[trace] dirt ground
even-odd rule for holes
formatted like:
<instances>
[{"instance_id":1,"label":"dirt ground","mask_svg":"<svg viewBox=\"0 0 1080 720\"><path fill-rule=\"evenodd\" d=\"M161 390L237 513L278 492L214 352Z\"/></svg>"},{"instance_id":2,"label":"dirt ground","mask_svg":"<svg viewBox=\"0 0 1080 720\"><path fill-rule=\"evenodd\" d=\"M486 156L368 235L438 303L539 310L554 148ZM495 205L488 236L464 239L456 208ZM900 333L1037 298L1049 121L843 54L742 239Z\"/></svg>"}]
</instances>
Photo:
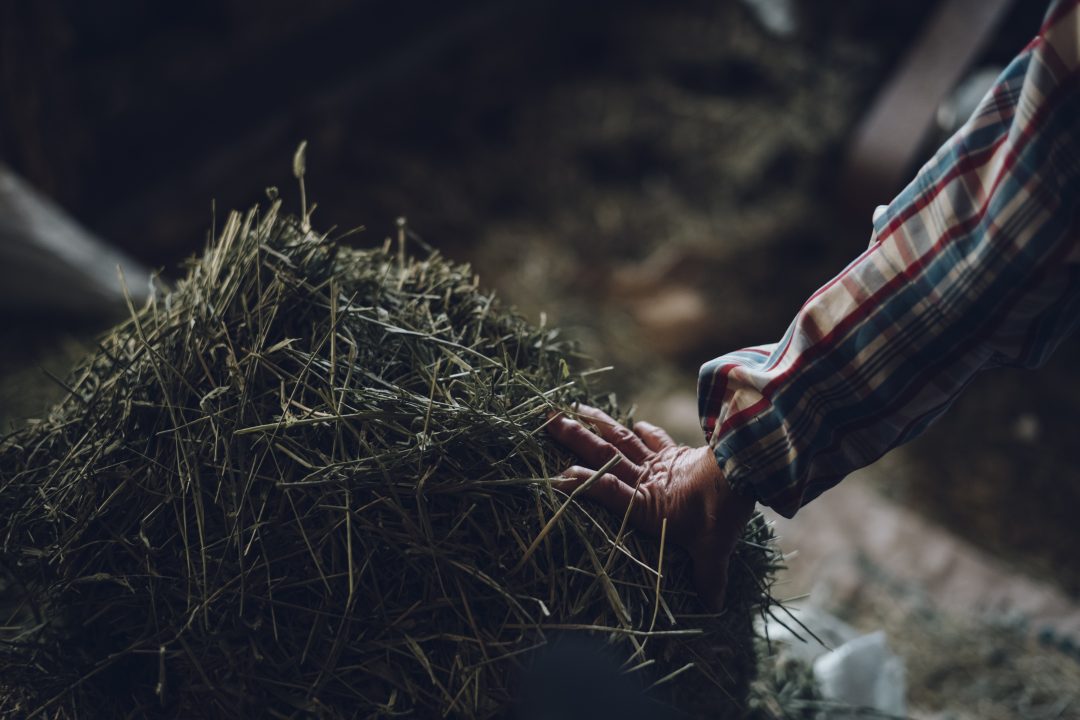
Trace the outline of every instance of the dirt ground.
<instances>
[{"instance_id":1,"label":"dirt ground","mask_svg":"<svg viewBox=\"0 0 1080 720\"><path fill-rule=\"evenodd\" d=\"M917 28L929 2L864 3L841 0L802 5L801 26L792 38L769 34L740 2L681 0L675 3L604 3L572 15L544 14L526 31L493 32L444 56L424 74L323 114L293 115L283 141L257 158L220 158L218 206L250 203L271 182L290 198L289 150L300 136L311 143L309 192L320 204L315 220L344 227L368 223L360 242L379 243L397 215L406 215L412 228L451 256L473 262L484 280L534 320L542 313L575 336L600 363L613 365L610 387L687 442L700 442L694 393L697 365L723 351L778 339L804 298L864 247L870 227L837 220L833 188L845 141L899 53ZM1050 581L1080 599L1080 564L1076 563L1080 477L1073 448L1080 425L1080 379L1076 375L1080 344L1073 339L1041 373L1000 372L980 379L942 422L921 440L886 459L869 485L999 556L1012 570ZM1075 699L1078 661L1058 649L1038 644L1006 623L942 612L913 588L890 585L868 571L861 588L831 608L861 630L884 628L908 665L912 709L933 718L1080 717ZM204 197L196 214L179 189L175 205L162 205L154 220L125 225L123 213L86 205L83 220L149 262L167 264L196 249L208 217ZM1036 26L1030 7L1004 30L987 57L1005 59L1021 46ZM25 355L54 354L57 341L43 340L3 366L4 375L26 371ZM7 418L32 413L43 397L18 407L0 397ZM24 373L14 383L33 385Z\"/></svg>"},{"instance_id":2,"label":"dirt ground","mask_svg":"<svg viewBox=\"0 0 1080 720\"><path fill-rule=\"evenodd\" d=\"M909 712L919 718L1055 718L1080 716L1080 603L1053 584L1017 572L1002 558L979 548L915 512L879 495L881 468L871 466L846 479L843 489L822 496L791 520L771 515L781 550L790 553L788 567L776 589L780 597L797 598L788 606L822 629L828 647L835 647L856 634L884 630L889 647L905 662ZM829 617L854 626L837 633Z\"/></svg>"}]
</instances>

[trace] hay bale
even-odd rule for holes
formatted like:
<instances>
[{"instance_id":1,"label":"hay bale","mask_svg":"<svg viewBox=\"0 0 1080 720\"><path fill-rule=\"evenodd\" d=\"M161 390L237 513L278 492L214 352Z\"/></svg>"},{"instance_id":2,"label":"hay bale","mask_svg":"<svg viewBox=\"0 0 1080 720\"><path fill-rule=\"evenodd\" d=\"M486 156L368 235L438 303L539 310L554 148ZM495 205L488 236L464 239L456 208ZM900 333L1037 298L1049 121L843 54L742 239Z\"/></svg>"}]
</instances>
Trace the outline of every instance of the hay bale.
<instances>
[{"instance_id":1,"label":"hay bale","mask_svg":"<svg viewBox=\"0 0 1080 720\"><path fill-rule=\"evenodd\" d=\"M70 395L45 418L8 437L0 450L0 580L0 715L70 718L165 717L499 717L511 710L519 677L532 652L561 635L593 634L619 655L628 674L652 694L706 717L739 717L754 666L752 614L768 602L767 579L774 560L764 522L754 521L733 565L727 612L707 616L693 592L684 554L646 538L620 531L622 519L569 499L547 480L568 462L541 429L549 411L576 401L600 402L555 330L529 325L482 292L470 270L424 248L420 260L406 253L405 237L374 250L350 250L309 231L307 222L281 216L275 202L265 214L233 215L183 279L110 332L70 378Z\"/></svg>"}]
</instances>

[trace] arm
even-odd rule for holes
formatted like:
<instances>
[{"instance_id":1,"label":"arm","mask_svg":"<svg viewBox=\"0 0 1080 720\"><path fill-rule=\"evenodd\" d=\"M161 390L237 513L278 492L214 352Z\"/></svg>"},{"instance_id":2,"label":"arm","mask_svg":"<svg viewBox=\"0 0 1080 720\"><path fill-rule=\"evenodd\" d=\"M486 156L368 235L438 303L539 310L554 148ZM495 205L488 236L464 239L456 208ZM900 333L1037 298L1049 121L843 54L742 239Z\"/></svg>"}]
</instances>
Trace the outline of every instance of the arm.
<instances>
[{"instance_id":1,"label":"arm","mask_svg":"<svg viewBox=\"0 0 1080 720\"><path fill-rule=\"evenodd\" d=\"M805 303L780 343L735 352L704 364L699 377L700 416L707 440L729 484L787 516L850 473L918 435L951 404L979 370L1000 365L1031 367L1040 364L1080 320L1080 262L1073 208L1080 197L1080 16L1077 0L1053 3L1041 34L1010 64L969 122L935 156L876 220L870 248Z\"/></svg>"},{"instance_id":2,"label":"arm","mask_svg":"<svg viewBox=\"0 0 1080 720\"><path fill-rule=\"evenodd\" d=\"M708 603L719 604L729 556L756 499L788 516L849 473L916 436L945 411L979 370L1000 365L1036 367L1080 321L1080 251L1074 211L1080 192L1080 0L1060 0L1052 5L1041 33L1008 68L972 118L876 220L870 248L807 301L780 343L738 351L704 364L699 379L700 414L708 445L692 449L674 445L653 426L636 423L634 433L588 407L578 413L597 433L567 417L554 417L548 428L588 466L567 469L561 486L569 492L592 479L586 494L617 512L628 511L634 525L656 533L666 520L669 536L691 551L699 590ZM594 479L593 467L609 469Z\"/></svg>"}]
</instances>

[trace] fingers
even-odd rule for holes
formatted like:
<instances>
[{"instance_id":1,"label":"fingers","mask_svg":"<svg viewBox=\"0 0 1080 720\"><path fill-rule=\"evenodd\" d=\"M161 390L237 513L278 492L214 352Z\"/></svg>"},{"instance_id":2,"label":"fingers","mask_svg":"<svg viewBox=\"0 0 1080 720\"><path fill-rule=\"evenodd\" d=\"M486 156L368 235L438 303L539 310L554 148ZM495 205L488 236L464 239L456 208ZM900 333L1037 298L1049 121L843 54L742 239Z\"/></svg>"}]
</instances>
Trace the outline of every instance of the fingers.
<instances>
[{"instance_id":1,"label":"fingers","mask_svg":"<svg viewBox=\"0 0 1080 720\"><path fill-rule=\"evenodd\" d=\"M642 439L645 445L650 451L659 452L665 449L678 445L665 430L657 426L647 422L641 421L635 421L633 429L636 434Z\"/></svg>"},{"instance_id":2,"label":"fingers","mask_svg":"<svg viewBox=\"0 0 1080 720\"><path fill-rule=\"evenodd\" d=\"M628 458L632 463L642 464L651 454L650 450L642 440L629 429L600 410L586 405L578 405L576 409L579 416L596 426L601 437L613 445Z\"/></svg>"},{"instance_id":3,"label":"fingers","mask_svg":"<svg viewBox=\"0 0 1080 720\"><path fill-rule=\"evenodd\" d=\"M587 466L601 467L619 452L615 446L597 435L575 420L562 416L556 416L547 426L548 431L556 440L584 462ZM609 471L625 483L635 486L643 474L643 469L630 461L624 455Z\"/></svg>"},{"instance_id":4,"label":"fingers","mask_svg":"<svg viewBox=\"0 0 1080 720\"><path fill-rule=\"evenodd\" d=\"M629 522L639 527L645 519L646 507L644 492L637 490L638 496L635 501L635 488L627 484L611 473L605 473L583 491L582 495L594 500L618 516L624 515L631 506ZM579 466L573 466L564 471L559 477L566 479L557 480L554 485L568 494L591 478L595 471Z\"/></svg>"}]
</instances>

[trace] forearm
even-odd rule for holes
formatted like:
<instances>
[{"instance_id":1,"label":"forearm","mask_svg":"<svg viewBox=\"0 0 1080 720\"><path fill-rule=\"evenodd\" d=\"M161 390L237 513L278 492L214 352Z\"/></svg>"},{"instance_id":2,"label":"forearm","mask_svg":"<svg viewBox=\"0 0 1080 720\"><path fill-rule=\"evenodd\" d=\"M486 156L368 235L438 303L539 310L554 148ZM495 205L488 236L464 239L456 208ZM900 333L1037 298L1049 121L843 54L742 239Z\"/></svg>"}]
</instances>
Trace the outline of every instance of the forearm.
<instances>
[{"instance_id":1,"label":"forearm","mask_svg":"<svg viewBox=\"0 0 1080 720\"><path fill-rule=\"evenodd\" d=\"M876 221L869 249L806 302L780 343L722 356L702 367L699 384L700 415L707 438L728 481L787 515L848 474L919 434L950 405L980 369L1000 364L1037 365L1076 324L1080 310L1073 206L1080 190L1080 88L1076 2L1056 3L1041 36L1009 67L968 124L946 145Z\"/></svg>"}]
</instances>

